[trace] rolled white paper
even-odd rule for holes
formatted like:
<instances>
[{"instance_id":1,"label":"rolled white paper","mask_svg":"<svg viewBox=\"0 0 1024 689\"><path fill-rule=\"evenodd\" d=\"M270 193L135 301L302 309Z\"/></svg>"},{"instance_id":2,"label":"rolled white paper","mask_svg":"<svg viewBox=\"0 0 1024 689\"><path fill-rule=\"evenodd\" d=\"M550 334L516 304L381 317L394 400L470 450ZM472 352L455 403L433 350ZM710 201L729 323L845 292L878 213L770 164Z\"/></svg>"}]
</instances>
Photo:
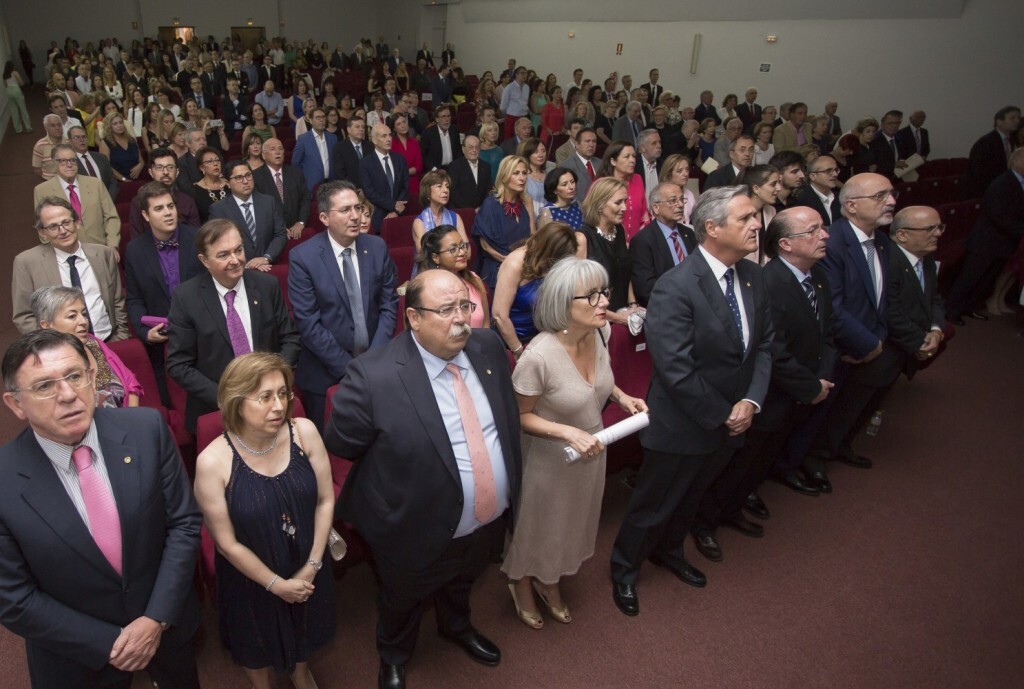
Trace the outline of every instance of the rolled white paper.
<instances>
[{"instance_id":1,"label":"rolled white paper","mask_svg":"<svg viewBox=\"0 0 1024 689\"><path fill-rule=\"evenodd\" d=\"M593 435L606 446L638 431L648 426L650 422L649 413L642 412L631 416L611 426L599 431ZM564 450L566 464L580 460L581 456L573 447L566 446Z\"/></svg>"}]
</instances>

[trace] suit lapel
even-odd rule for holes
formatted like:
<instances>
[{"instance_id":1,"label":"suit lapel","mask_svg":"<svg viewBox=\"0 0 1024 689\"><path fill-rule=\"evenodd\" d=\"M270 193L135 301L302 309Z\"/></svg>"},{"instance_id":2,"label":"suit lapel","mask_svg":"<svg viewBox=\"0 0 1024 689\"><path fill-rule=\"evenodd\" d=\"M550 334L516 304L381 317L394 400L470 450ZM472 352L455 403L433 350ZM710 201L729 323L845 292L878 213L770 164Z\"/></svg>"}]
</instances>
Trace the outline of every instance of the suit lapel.
<instances>
[{"instance_id":1,"label":"suit lapel","mask_svg":"<svg viewBox=\"0 0 1024 689\"><path fill-rule=\"evenodd\" d=\"M369 254L361 235L356 240L353 246L353 250L356 255L359 267L359 277L360 292L362 300L363 312L365 314L369 312L369 291L370 279L373 271Z\"/></svg>"},{"instance_id":2,"label":"suit lapel","mask_svg":"<svg viewBox=\"0 0 1024 689\"><path fill-rule=\"evenodd\" d=\"M207 274L203 278L199 285L201 299L205 306L208 312L208 316L216 325L228 346L231 347L231 340L227 329L226 318L220 303L220 297L213 282L213 278Z\"/></svg>"},{"instance_id":3,"label":"suit lapel","mask_svg":"<svg viewBox=\"0 0 1024 689\"><path fill-rule=\"evenodd\" d=\"M875 290L875 285L872 280L871 274L863 248L858 241L858 237L854 231L852 226L850 226L847 241L854 261L862 278L862 283L870 300L874 301L877 310L879 304L881 303ZM876 252L879 256L879 263L883 265L888 258L881 256L877 242L872 238L873 243L875 243ZM884 288L884 274L883 272L882 282Z\"/></svg>"},{"instance_id":4,"label":"suit lapel","mask_svg":"<svg viewBox=\"0 0 1024 689\"><path fill-rule=\"evenodd\" d=\"M247 260L255 257L255 252L256 248L251 235L243 213L233 195L229 194L223 202L227 204L228 212L237 227L242 238ZM256 215L256 205L251 195L249 201L253 201L252 208L253 216L255 221Z\"/></svg>"},{"instance_id":5,"label":"suit lapel","mask_svg":"<svg viewBox=\"0 0 1024 689\"><path fill-rule=\"evenodd\" d=\"M348 308L350 313L352 311L347 292L339 266L337 258L333 252L333 247L328 238L326 230L318 235L321 246L320 256L324 264L325 269L343 302Z\"/></svg>"},{"instance_id":6,"label":"suit lapel","mask_svg":"<svg viewBox=\"0 0 1024 689\"><path fill-rule=\"evenodd\" d=\"M264 349L270 345L269 341L265 344L262 340L262 334L264 334L262 309L260 303L265 296L248 271L243 274L243 280L245 285L247 298L249 303L250 321L254 351Z\"/></svg>"},{"instance_id":7,"label":"suit lapel","mask_svg":"<svg viewBox=\"0 0 1024 689\"><path fill-rule=\"evenodd\" d=\"M129 555L135 550L137 520L131 519L140 512L140 454L137 446L127 443L124 431L106 422L102 414L97 414L96 419L97 429L104 460L117 506L122 534L122 572L127 571L130 565Z\"/></svg>"},{"instance_id":8,"label":"suit lapel","mask_svg":"<svg viewBox=\"0 0 1024 689\"><path fill-rule=\"evenodd\" d=\"M741 351L743 350L743 344L724 294L704 256L698 251L688 260L697 259L701 265L698 273L698 284L712 309L723 325L727 332L731 335Z\"/></svg>"},{"instance_id":9,"label":"suit lapel","mask_svg":"<svg viewBox=\"0 0 1024 689\"><path fill-rule=\"evenodd\" d=\"M165 295L170 299L170 294L168 290L166 282L163 278L162 268L160 264L158 252L154 241L151 234L147 231L143 235L145 239L141 240L142 254L145 270L150 274L156 277L156 281ZM179 281L181 281L181 272L183 248L179 241Z\"/></svg>"}]
</instances>

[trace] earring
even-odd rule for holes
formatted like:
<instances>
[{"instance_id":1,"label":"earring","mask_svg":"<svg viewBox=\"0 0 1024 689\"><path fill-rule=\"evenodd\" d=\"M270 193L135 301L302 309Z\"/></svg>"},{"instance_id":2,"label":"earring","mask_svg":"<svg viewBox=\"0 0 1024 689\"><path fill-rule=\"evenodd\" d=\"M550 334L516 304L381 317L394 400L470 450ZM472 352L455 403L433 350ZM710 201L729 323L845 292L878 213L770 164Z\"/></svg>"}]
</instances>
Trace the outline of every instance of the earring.
<instances>
[{"instance_id":1,"label":"earring","mask_svg":"<svg viewBox=\"0 0 1024 689\"><path fill-rule=\"evenodd\" d=\"M564 335L568 335L569 334L569 330L567 329L565 329L562 331Z\"/></svg>"}]
</instances>

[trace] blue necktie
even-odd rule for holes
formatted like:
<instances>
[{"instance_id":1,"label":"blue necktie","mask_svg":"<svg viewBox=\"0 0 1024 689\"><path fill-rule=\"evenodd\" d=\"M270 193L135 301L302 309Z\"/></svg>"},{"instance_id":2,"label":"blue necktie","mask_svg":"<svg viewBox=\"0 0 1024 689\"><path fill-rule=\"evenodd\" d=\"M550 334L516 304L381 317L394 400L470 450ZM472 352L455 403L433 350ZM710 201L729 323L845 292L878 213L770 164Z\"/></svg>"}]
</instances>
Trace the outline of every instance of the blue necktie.
<instances>
[{"instance_id":1,"label":"blue necktie","mask_svg":"<svg viewBox=\"0 0 1024 689\"><path fill-rule=\"evenodd\" d=\"M742 343L744 338L742 320L734 288L734 281L733 268L729 268L724 275L726 282L726 291L725 295L736 326Z\"/></svg>"},{"instance_id":2,"label":"blue necktie","mask_svg":"<svg viewBox=\"0 0 1024 689\"><path fill-rule=\"evenodd\" d=\"M923 268L923 261L919 259L915 266L915 270L917 277L923 292L925 288L925 280Z\"/></svg>"}]
</instances>

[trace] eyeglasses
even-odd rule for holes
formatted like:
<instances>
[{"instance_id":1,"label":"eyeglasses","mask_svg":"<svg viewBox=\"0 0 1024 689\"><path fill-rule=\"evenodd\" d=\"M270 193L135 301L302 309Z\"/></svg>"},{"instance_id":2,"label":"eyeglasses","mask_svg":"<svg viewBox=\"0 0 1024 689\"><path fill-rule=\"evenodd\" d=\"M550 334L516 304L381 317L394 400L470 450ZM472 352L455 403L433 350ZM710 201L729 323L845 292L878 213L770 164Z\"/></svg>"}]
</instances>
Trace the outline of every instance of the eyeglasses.
<instances>
[{"instance_id":1,"label":"eyeglasses","mask_svg":"<svg viewBox=\"0 0 1024 689\"><path fill-rule=\"evenodd\" d=\"M246 397L246 399L256 402L263 407L270 405L274 399L278 400L285 405L294 398L294 392L283 389L276 392L269 391L265 391L256 397Z\"/></svg>"},{"instance_id":2,"label":"eyeglasses","mask_svg":"<svg viewBox=\"0 0 1024 689\"><path fill-rule=\"evenodd\" d=\"M55 158L53 161L59 165L76 166L78 162L77 158Z\"/></svg>"},{"instance_id":3,"label":"eyeglasses","mask_svg":"<svg viewBox=\"0 0 1024 689\"><path fill-rule=\"evenodd\" d=\"M936 232L940 234L944 232L947 227L945 223L941 223L918 228L912 227L904 227L898 228L901 230L913 231Z\"/></svg>"},{"instance_id":4,"label":"eyeglasses","mask_svg":"<svg viewBox=\"0 0 1024 689\"><path fill-rule=\"evenodd\" d=\"M176 164L163 165L155 164L151 166L153 170L160 173L173 171L178 169Z\"/></svg>"},{"instance_id":5,"label":"eyeglasses","mask_svg":"<svg viewBox=\"0 0 1024 689\"><path fill-rule=\"evenodd\" d=\"M41 227L41 229L48 234L56 236L61 231L69 231L75 226L75 221L69 218L59 223L56 223Z\"/></svg>"},{"instance_id":6,"label":"eyeglasses","mask_svg":"<svg viewBox=\"0 0 1024 689\"><path fill-rule=\"evenodd\" d=\"M822 174L831 175L836 174L840 171L838 167L833 167L819 170L811 170L810 173L813 174Z\"/></svg>"},{"instance_id":7,"label":"eyeglasses","mask_svg":"<svg viewBox=\"0 0 1024 689\"><path fill-rule=\"evenodd\" d=\"M600 290L596 290L586 295L574 296L572 300L586 300L590 306L595 307L599 305L601 297L610 300L611 288L606 287Z\"/></svg>"},{"instance_id":8,"label":"eyeglasses","mask_svg":"<svg viewBox=\"0 0 1024 689\"><path fill-rule=\"evenodd\" d=\"M781 239L790 239L799 237L807 235L811 235L815 237L819 236L822 230L824 229L824 225L819 225L813 229L802 232L790 234L780 238Z\"/></svg>"},{"instance_id":9,"label":"eyeglasses","mask_svg":"<svg viewBox=\"0 0 1024 689\"><path fill-rule=\"evenodd\" d=\"M468 251L471 245L465 242L462 242L445 249L440 250L439 253L447 253L452 256L455 256L459 253Z\"/></svg>"},{"instance_id":10,"label":"eyeglasses","mask_svg":"<svg viewBox=\"0 0 1024 689\"><path fill-rule=\"evenodd\" d=\"M448 319L454 316L457 310L463 316L468 318L476 309L475 302L465 301L455 305L447 305L437 309L425 307L414 307L419 311L428 311L438 315L444 319Z\"/></svg>"},{"instance_id":11,"label":"eyeglasses","mask_svg":"<svg viewBox=\"0 0 1024 689\"><path fill-rule=\"evenodd\" d=\"M72 135L68 137L71 140L87 140L87 136L85 135Z\"/></svg>"},{"instance_id":12,"label":"eyeglasses","mask_svg":"<svg viewBox=\"0 0 1024 689\"><path fill-rule=\"evenodd\" d=\"M94 371L90 369L76 369L61 378L39 381L23 389L14 389L10 392L17 393L27 391L31 393L34 398L41 401L56 397L59 393L61 383L66 383L73 389L78 390L92 384Z\"/></svg>"},{"instance_id":13,"label":"eyeglasses","mask_svg":"<svg viewBox=\"0 0 1024 689\"><path fill-rule=\"evenodd\" d=\"M241 182L245 182L253 180L253 174L251 172L229 177L229 181Z\"/></svg>"},{"instance_id":14,"label":"eyeglasses","mask_svg":"<svg viewBox=\"0 0 1024 689\"><path fill-rule=\"evenodd\" d=\"M680 205L684 204L685 200L683 197L673 196L668 198L662 199L654 203L659 204L664 203L672 206Z\"/></svg>"},{"instance_id":15,"label":"eyeglasses","mask_svg":"<svg viewBox=\"0 0 1024 689\"><path fill-rule=\"evenodd\" d=\"M883 203L891 196L894 200L898 200L899 192L893 189L884 190L871 195L853 196L848 198L847 200L867 199L871 199L878 203Z\"/></svg>"},{"instance_id":16,"label":"eyeglasses","mask_svg":"<svg viewBox=\"0 0 1024 689\"><path fill-rule=\"evenodd\" d=\"M199 163L200 165L215 164L219 164L221 160L217 159L209 159L202 161ZM176 168L176 165L172 167Z\"/></svg>"}]
</instances>

